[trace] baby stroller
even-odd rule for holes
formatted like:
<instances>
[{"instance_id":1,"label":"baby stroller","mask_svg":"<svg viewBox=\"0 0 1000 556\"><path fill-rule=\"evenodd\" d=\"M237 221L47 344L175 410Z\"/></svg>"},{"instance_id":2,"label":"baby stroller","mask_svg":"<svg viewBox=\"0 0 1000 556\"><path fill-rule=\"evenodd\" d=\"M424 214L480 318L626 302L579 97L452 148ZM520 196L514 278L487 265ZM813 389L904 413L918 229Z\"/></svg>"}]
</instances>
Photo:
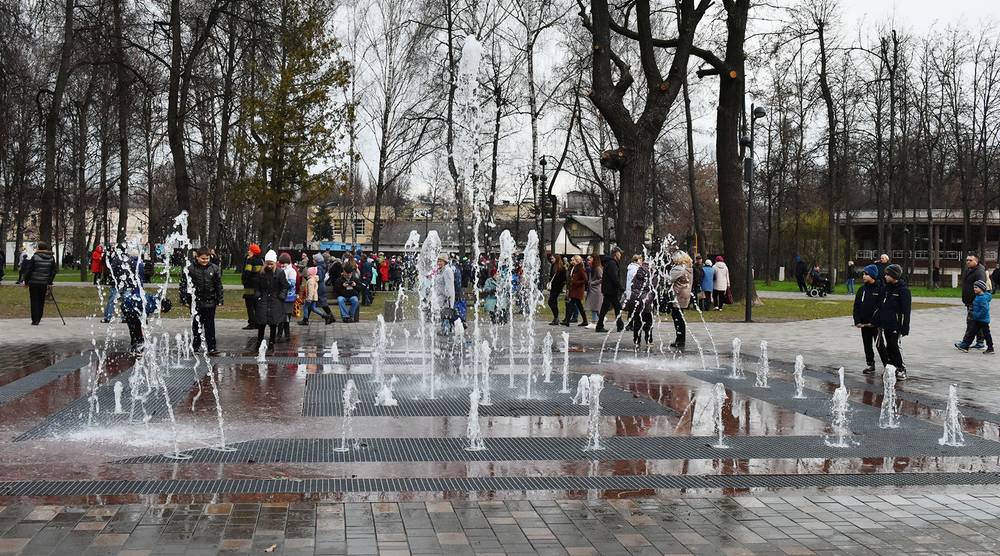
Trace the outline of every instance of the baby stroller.
<instances>
[{"instance_id":1,"label":"baby stroller","mask_svg":"<svg viewBox=\"0 0 1000 556\"><path fill-rule=\"evenodd\" d=\"M828 293L833 293L832 283L825 273L815 273L810 275L810 284L806 292L807 296L812 297L825 297Z\"/></svg>"}]
</instances>

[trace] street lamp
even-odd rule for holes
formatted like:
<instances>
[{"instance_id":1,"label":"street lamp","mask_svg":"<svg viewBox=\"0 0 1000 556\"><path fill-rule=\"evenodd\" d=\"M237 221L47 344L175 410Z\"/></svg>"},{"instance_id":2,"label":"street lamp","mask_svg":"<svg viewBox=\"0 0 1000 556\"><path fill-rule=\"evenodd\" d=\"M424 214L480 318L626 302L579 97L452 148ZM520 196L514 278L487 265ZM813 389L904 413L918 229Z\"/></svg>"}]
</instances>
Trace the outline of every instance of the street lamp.
<instances>
[{"instance_id":1,"label":"street lamp","mask_svg":"<svg viewBox=\"0 0 1000 556\"><path fill-rule=\"evenodd\" d=\"M752 249L751 242L752 220L753 192L754 150L755 126L756 120L765 116L767 111L762 107L757 107L752 104L751 109L750 136L742 138L740 142L742 147L749 147L750 155L744 159L744 179L747 186L746 239L745 299L745 322L752 323L752 300L751 296L753 275L752 264Z\"/></svg>"}]
</instances>

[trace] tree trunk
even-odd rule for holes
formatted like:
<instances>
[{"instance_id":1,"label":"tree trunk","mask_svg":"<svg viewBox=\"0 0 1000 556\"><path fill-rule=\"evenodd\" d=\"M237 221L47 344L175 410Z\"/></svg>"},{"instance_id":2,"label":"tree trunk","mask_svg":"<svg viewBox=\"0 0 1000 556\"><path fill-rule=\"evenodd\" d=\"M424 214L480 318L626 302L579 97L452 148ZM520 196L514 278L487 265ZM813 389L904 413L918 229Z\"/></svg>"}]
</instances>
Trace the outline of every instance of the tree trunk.
<instances>
[{"instance_id":1,"label":"tree trunk","mask_svg":"<svg viewBox=\"0 0 1000 556\"><path fill-rule=\"evenodd\" d=\"M45 119L44 158L44 181L40 205L39 235L41 240L51 244L54 206L55 202L57 138L60 109L71 69L71 56L74 49L74 31L73 16L75 0L65 0L63 22L63 42L60 53L60 59L51 100Z\"/></svg>"},{"instance_id":2,"label":"tree trunk","mask_svg":"<svg viewBox=\"0 0 1000 556\"><path fill-rule=\"evenodd\" d=\"M687 177L688 187L691 198L693 225L695 233L694 250L694 255L705 249L707 239L702 226L695 180L695 160L693 138L693 123L689 93L688 82L685 78L682 91L685 110L687 161Z\"/></svg>"},{"instance_id":3,"label":"tree trunk","mask_svg":"<svg viewBox=\"0 0 1000 556\"><path fill-rule=\"evenodd\" d=\"M649 192L652 175L654 141L641 137L634 143L624 147L626 153L625 162L620 174L620 186L617 211L615 236L617 244L624 251L624 260L629 260L631 255L642 252L647 224L650 220L647 209L647 196ZM620 275L624 278L627 265L619 265Z\"/></svg>"}]
</instances>

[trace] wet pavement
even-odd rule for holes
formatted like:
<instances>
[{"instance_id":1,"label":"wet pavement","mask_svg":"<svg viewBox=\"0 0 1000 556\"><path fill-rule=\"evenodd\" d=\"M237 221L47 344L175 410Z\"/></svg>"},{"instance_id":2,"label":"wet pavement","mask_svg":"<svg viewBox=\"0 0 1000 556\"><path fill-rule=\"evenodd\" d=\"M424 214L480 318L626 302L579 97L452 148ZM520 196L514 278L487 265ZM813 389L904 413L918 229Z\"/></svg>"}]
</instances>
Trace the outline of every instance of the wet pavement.
<instances>
[{"instance_id":1,"label":"wet pavement","mask_svg":"<svg viewBox=\"0 0 1000 556\"><path fill-rule=\"evenodd\" d=\"M71 319L71 326L44 331L46 341L28 341L15 323L0 322L0 553L117 553L121 554L247 552L310 553L664 553L995 552L1000 528L1000 415L993 412L998 380L986 377L990 357L968 355L973 365L943 372L935 355L911 367L912 379L898 386L903 427L891 432L876 426L883 394L881 379L848 372L852 447L838 451L823 442L832 432L828 401L836 385L834 367L853 359L854 338L809 339L810 334L837 329L843 319L776 325L712 325L712 337L692 324L703 350L677 354L662 346L672 340L669 322L660 326L653 350L634 352L630 337L570 328L570 391L583 374L601 373L607 381L598 429L606 445L602 452L582 452L589 431L587 414L557 389L562 369L560 327L537 326L538 347L546 331L556 335L552 387L539 382L532 399L525 399L524 361L513 367L515 389L509 390L506 353L494 355L490 383L498 397L496 415L481 407L480 420L486 452L463 452L469 387L466 367L442 353L435 401L422 389L420 355L412 322L391 327L390 361L383 372L399 378L398 409L371 412L371 390L363 390L363 409L353 419L353 431L362 444L348 458L330 457L342 434L338 386L349 376L364 385L371 372L372 324L293 326L291 342L279 344L270 362L254 363L253 340L235 321L219 322L219 348L225 353L211 364L217 397L205 363L170 360L172 426L164 400L136 410L126 399L124 414L114 415L113 384L121 380L127 391L140 369L125 352L121 326L106 328L89 319ZM965 448L938 445L944 409L943 384L961 384ZM728 346L734 333L744 336L746 379L730 380ZM770 389L753 387L760 337L770 340ZM791 398L791 360L806 346L805 401ZM717 449L712 386L721 380L727 386L720 424L730 447ZM221 403L226 445L239 451L222 453L216 400ZM108 345L107 364L98 371L92 349ZM950 324L950 308L919 312ZM162 331L173 336L184 324L164 320ZM165 459L176 447L188 460ZM32 389L3 397L20 383ZM915 324L917 339L934 335ZM336 340L340 357L327 353Z\"/></svg>"}]
</instances>

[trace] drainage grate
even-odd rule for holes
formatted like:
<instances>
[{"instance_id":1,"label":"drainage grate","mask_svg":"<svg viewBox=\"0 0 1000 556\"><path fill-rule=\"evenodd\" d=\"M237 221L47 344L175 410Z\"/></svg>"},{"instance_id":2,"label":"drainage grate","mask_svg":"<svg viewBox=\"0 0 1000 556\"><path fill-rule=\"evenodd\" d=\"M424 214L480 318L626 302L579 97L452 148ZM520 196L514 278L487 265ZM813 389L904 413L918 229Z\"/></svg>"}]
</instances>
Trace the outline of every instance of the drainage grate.
<instances>
[{"instance_id":1,"label":"drainage grate","mask_svg":"<svg viewBox=\"0 0 1000 556\"><path fill-rule=\"evenodd\" d=\"M715 437L611 437L601 440L603 450L583 451L587 439L550 437L498 437L485 439L486 451L465 451L466 441L461 438L357 438L358 447L346 452L334 451L341 439L324 438L306 439L262 439L233 444L234 452L222 452L208 448L188 451L189 463L261 463L417 462L526 461L632 460L795 459L804 458L874 458L915 456L938 457L973 456L1000 456L1000 443L969 436L964 447L941 446L936 441L920 442L906 432L865 436L850 448L833 448L826 445L823 438L818 436L738 437L726 438L727 448L714 448ZM113 463L126 464L171 463L175 461L160 455L151 455L124 459Z\"/></svg>"},{"instance_id":2,"label":"drainage grate","mask_svg":"<svg viewBox=\"0 0 1000 556\"><path fill-rule=\"evenodd\" d=\"M579 476L414 478L344 478L173 480L15 481L0 482L0 497L74 497L104 495L128 495L295 494L352 493L432 492L544 491L612 490L616 491L698 489L747 489L930 486L959 485L1000 485L1000 473L978 473L918 473L759 475L657 475Z\"/></svg>"},{"instance_id":3,"label":"drainage grate","mask_svg":"<svg viewBox=\"0 0 1000 556\"><path fill-rule=\"evenodd\" d=\"M427 399L428 393L420 376L410 375L395 375L397 380L393 389L399 405L392 407L375 406L373 402L378 390L370 374L324 374L308 376L305 388L302 414L315 417L342 415L342 391L348 379L354 379L363 403L357 407L354 414L360 416L464 416L469 412L468 391L471 385L463 382L461 378L452 376L444 377L444 385L437 388L436 399ZM505 373L491 376L492 386L491 390L492 406L480 406L480 416L581 416L589 414L587 406L572 404L573 394L560 394L561 377L553 376L551 384L540 380L533 384L533 399L523 399L525 374L515 376L516 389L508 388L509 379ZM638 396L610 384L602 391L602 413L611 416L636 416L677 415L672 409L647 398ZM454 388L461 388L457 394Z\"/></svg>"},{"instance_id":4,"label":"drainage grate","mask_svg":"<svg viewBox=\"0 0 1000 556\"><path fill-rule=\"evenodd\" d=\"M4 405L73 372L88 365L90 361L90 353L67 358L43 369L0 387L0 406Z\"/></svg>"},{"instance_id":5,"label":"drainage grate","mask_svg":"<svg viewBox=\"0 0 1000 556\"><path fill-rule=\"evenodd\" d=\"M265 364L284 365L302 364L311 365L338 365L351 366L372 364L372 358L368 356L343 356L339 357L280 355L266 357ZM236 365L247 365L260 363L255 356L223 356L210 358L214 364ZM389 365L409 366L425 363L420 357L388 356L384 360L384 364ZM513 360L519 365L526 365L528 361L527 357L519 356ZM439 365L447 365L448 357L438 357ZM497 364L506 366L509 360L505 358ZM540 361L540 357L534 357L536 363Z\"/></svg>"},{"instance_id":6,"label":"drainage grate","mask_svg":"<svg viewBox=\"0 0 1000 556\"><path fill-rule=\"evenodd\" d=\"M107 426L129 422L131 418L140 423L145 418L140 405L135 408L136 414L130 416L130 392L129 379L137 369L134 368L115 377L97 389L97 398L101 411L94 416L94 425ZM49 417L38 426L14 438L14 442L42 438L78 429L88 425L88 416L90 412L90 399L89 394L74 401ZM206 376L210 366L201 363L196 375L191 367L176 367L171 369L169 375L163 377L171 402L175 406L191 392L199 381ZM166 417L166 400L157 388L149 397L145 405L145 410L151 421ZM117 381L123 383L122 401L126 413L114 415L114 385Z\"/></svg>"}]
</instances>

